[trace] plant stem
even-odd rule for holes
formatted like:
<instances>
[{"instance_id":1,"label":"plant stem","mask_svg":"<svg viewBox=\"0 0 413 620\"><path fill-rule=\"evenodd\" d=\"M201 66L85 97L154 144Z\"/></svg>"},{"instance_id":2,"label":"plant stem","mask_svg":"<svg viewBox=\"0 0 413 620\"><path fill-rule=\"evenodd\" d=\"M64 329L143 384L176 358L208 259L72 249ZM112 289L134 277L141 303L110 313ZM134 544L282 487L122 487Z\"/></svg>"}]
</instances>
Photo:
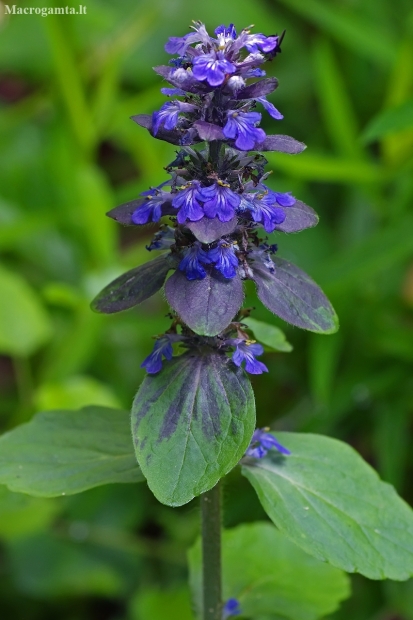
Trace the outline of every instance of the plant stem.
<instances>
[{"instance_id":1,"label":"plant stem","mask_svg":"<svg viewBox=\"0 0 413 620\"><path fill-rule=\"evenodd\" d=\"M213 489L201 495L202 545L203 585L203 620L222 620L221 566L221 493L220 482Z\"/></svg>"}]
</instances>

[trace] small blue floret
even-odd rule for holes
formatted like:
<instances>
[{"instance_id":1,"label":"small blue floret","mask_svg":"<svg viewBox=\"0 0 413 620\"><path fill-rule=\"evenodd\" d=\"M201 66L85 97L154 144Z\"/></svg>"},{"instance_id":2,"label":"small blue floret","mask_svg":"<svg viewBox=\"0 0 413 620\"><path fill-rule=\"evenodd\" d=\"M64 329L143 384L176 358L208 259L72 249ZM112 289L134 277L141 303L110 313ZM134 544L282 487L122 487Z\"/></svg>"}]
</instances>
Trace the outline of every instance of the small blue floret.
<instances>
[{"instance_id":1,"label":"small blue floret","mask_svg":"<svg viewBox=\"0 0 413 620\"><path fill-rule=\"evenodd\" d=\"M268 432L268 429L255 429L250 445L245 454L251 457L260 459L266 456L269 450L274 448L285 455L290 455L291 453L288 449L281 445L273 435Z\"/></svg>"}]
</instances>

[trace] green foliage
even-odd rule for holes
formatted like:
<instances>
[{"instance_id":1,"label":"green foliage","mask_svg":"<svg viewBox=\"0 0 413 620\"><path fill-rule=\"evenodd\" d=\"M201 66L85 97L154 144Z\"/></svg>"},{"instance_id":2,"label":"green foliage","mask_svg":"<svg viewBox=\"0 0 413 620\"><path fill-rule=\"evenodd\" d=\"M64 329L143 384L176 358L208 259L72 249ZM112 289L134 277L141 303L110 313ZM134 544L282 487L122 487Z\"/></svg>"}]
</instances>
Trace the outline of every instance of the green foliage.
<instances>
[{"instance_id":1,"label":"green foliage","mask_svg":"<svg viewBox=\"0 0 413 620\"><path fill-rule=\"evenodd\" d=\"M143 478L134 459L129 427L129 416L128 412L99 407L88 407L79 411L53 411L37 414L32 421L4 434L0 439L0 482L12 490L36 496L49 497L78 493L102 484L140 482Z\"/></svg>"},{"instance_id":2,"label":"green foliage","mask_svg":"<svg viewBox=\"0 0 413 620\"><path fill-rule=\"evenodd\" d=\"M293 453L286 458L271 450L264 459L247 461L243 467L243 472L253 485L265 510L280 530L305 551L348 572L358 572L372 579L386 579L404 580L413 575L413 511L396 493L392 486L381 481L375 471L349 446L334 439L308 434L277 433L277 439Z\"/></svg>"},{"instance_id":3,"label":"green foliage","mask_svg":"<svg viewBox=\"0 0 413 620\"><path fill-rule=\"evenodd\" d=\"M258 522L253 524L242 525L223 532L223 599L236 598L240 603L242 615L254 620L264 618L271 620L276 620L281 617L287 620L316 620L337 609L341 601L350 595L350 586L348 578L343 572L309 556L292 543L269 523ZM194 600L199 614L202 586L201 555L201 542L199 538L189 552L190 580Z\"/></svg>"},{"instance_id":4,"label":"green foliage","mask_svg":"<svg viewBox=\"0 0 413 620\"><path fill-rule=\"evenodd\" d=\"M208 352L201 356L192 356L188 353L175 358L164 366L162 372L145 378L135 399L132 410L132 431L137 459L151 489L158 500L168 505L177 506L187 503L196 496L210 489L238 463L250 442L255 426L255 408L254 397L249 380L243 370L231 367L226 356Z\"/></svg>"},{"instance_id":5,"label":"green foliage","mask_svg":"<svg viewBox=\"0 0 413 620\"><path fill-rule=\"evenodd\" d=\"M363 140L367 143L392 133L399 132L408 129L413 129L413 98L396 107L386 110L371 120L362 135Z\"/></svg>"},{"instance_id":6,"label":"green foliage","mask_svg":"<svg viewBox=\"0 0 413 620\"><path fill-rule=\"evenodd\" d=\"M2 268L0 268L0 296L1 300L0 311L0 352L16 356L26 356L33 353L51 337L51 327L49 319L40 301L35 293L20 276Z\"/></svg>"},{"instance_id":7,"label":"green foliage","mask_svg":"<svg viewBox=\"0 0 413 620\"><path fill-rule=\"evenodd\" d=\"M251 317L249 317L243 321L253 333L253 334L258 341L264 345L266 350L273 351L291 352L293 347L287 340L285 335L282 330L275 326L255 319Z\"/></svg>"},{"instance_id":8,"label":"green foliage","mask_svg":"<svg viewBox=\"0 0 413 620\"><path fill-rule=\"evenodd\" d=\"M320 225L298 235L272 234L280 257L298 264L326 291L340 318L340 332L326 339L285 325L260 306L252 286L247 287L247 305L256 307L251 319L284 328L295 354L264 356L270 373L253 378L259 424L297 432L326 433L350 443L412 505L411 419L413 392L411 380L413 284L412 273L412 137L404 116L413 96L412 9L410 1L283 0L279 2L238 0L195 4L186 0L121 0L116 3L88 0L88 15L71 17L5 16L0 23L0 259L8 284L7 295L0 285L0 424L2 434L30 419L40 408L67 409L85 404L116 404L127 411L145 374L139 365L152 348L151 335L165 332L167 305L159 293L131 311L108 317L91 313L89 303L109 281L149 259L144 247L156 229L124 229L104 215L110 208L137 198L139 192L167 179L162 167L174 158L174 147L153 139L128 120L133 113L153 113L166 99L158 90L164 85L151 68L168 60L162 48L169 36L185 34L192 19L206 20L208 27L235 22L237 29L255 23L257 32L286 32L282 52L269 67L269 74L278 77L281 85L270 99L285 116L279 123L262 114L267 133L291 134L308 146L300 156L267 153L273 174L267 182L276 191L289 191L318 211ZM119 617L137 592L183 587L185 578L184 554L198 528L198 515L192 506L172 510L155 502L146 485L109 485L55 500L0 492L1 581L0 616L20 620L94 620L104 615ZM397 616L411 620L411 583L374 582L353 575L353 598L328 620L370 620ZM39 580L26 589L28 575L36 573L42 560L48 567L42 578L54 583L59 569L70 579L52 541L56 536L77 553L93 558L82 571L83 589L59 588L68 597L59 601ZM232 473L226 486L225 511L230 525L265 517L247 481ZM363 142L364 131L386 115L398 131L377 136L378 144ZM96 557L105 568L110 602L86 574L96 570ZM43 534L35 557L31 538ZM22 0L22 6L44 6L45 2ZM21 283L32 301L21 301ZM90 533L83 541L74 535L82 530Z\"/></svg>"}]
</instances>

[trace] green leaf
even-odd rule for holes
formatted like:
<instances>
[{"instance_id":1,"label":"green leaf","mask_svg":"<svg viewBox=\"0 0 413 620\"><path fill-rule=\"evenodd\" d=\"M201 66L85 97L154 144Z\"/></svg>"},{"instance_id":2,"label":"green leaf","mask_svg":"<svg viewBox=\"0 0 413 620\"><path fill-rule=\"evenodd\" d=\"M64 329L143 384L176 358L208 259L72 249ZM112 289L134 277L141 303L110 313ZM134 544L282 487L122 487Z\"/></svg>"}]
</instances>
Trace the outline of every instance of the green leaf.
<instances>
[{"instance_id":1,"label":"green leaf","mask_svg":"<svg viewBox=\"0 0 413 620\"><path fill-rule=\"evenodd\" d=\"M132 600L131 605L130 616L131 620L193 620L194 616L192 612L189 591L187 587L178 587L166 589L152 588L146 587L137 592L136 596Z\"/></svg>"},{"instance_id":2,"label":"green leaf","mask_svg":"<svg viewBox=\"0 0 413 620\"><path fill-rule=\"evenodd\" d=\"M173 506L182 505L211 488L236 465L248 446L255 426L255 405L251 385L244 371L238 369L223 355L212 353L193 355L187 353L168 362L160 373L145 378L135 399L132 410L132 432L138 461L152 491L160 502Z\"/></svg>"},{"instance_id":3,"label":"green leaf","mask_svg":"<svg viewBox=\"0 0 413 620\"><path fill-rule=\"evenodd\" d=\"M243 472L255 489L264 508L277 527L303 550L348 572L358 572L372 579L388 578L398 580L408 579L413 573L413 513L409 506L398 496L392 486L381 481L375 471L348 445L331 438L309 434L277 433L277 439L293 453L286 458L271 450L262 460L244 459Z\"/></svg>"},{"instance_id":4,"label":"green leaf","mask_svg":"<svg viewBox=\"0 0 413 620\"><path fill-rule=\"evenodd\" d=\"M88 595L94 595L104 597L113 597L120 596L124 587L121 576L114 566L105 558L94 552L87 545L80 545L48 533L39 533L28 537L15 540L9 547L8 551L11 557L14 577L20 591L31 596L40 597L54 597L59 596L74 597Z\"/></svg>"},{"instance_id":5,"label":"green leaf","mask_svg":"<svg viewBox=\"0 0 413 620\"><path fill-rule=\"evenodd\" d=\"M254 334L255 338L263 344L265 348L274 351L291 352L293 348L291 344L286 339L286 337L282 330L273 325L249 317L242 321L251 329Z\"/></svg>"},{"instance_id":6,"label":"green leaf","mask_svg":"<svg viewBox=\"0 0 413 620\"><path fill-rule=\"evenodd\" d=\"M7 354L19 356L27 356L31 354L48 340L51 335L51 326L49 318L36 294L20 276L0 267L0 352Z\"/></svg>"},{"instance_id":7,"label":"green leaf","mask_svg":"<svg viewBox=\"0 0 413 620\"><path fill-rule=\"evenodd\" d=\"M223 532L223 599L236 598L240 603L242 615L254 619L264 616L269 618L280 617L286 620L315 620L337 609L339 603L350 595L350 585L348 577L339 570L310 556L302 551L269 523L259 522L240 526ZM198 612L201 607L202 578L201 563L201 542L199 538L189 552L190 582Z\"/></svg>"},{"instance_id":8,"label":"green leaf","mask_svg":"<svg viewBox=\"0 0 413 620\"><path fill-rule=\"evenodd\" d=\"M403 131L409 129L413 129L413 99L411 99L398 106L390 109L385 110L372 119L367 126L362 135L362 139L364 143L368 143L372 141L392 133Z\"/></svg>"},{"instance_id":9,"label":"green leaf","mask_svg":"<svg viewBox=\"0 0 413 620\"><path fill-rule=\"evenodd\" d=\"M370 60L377 64L390 65L394 62L396 56L397 42L389 29L383 30L372 24L372 20L368 20L360 15L358 11L347 11L346 7L324 2L319 0L281 0L283 4L287 5L288 10L294 11L308 21L329 34L353 52ZM382 45L385 40L387 45Z\"/></svg>"},{"instance_id":10,"label":"green leaf","mask_svg":"<svg viewBox=\"0 0 413 620\"><path fill-rule=\"evenodd\" d=\"M19 426L0 437L0 484L6 484L10 490L43 497L75 494L100 485L111 483L140 482L143 477L136 463L130 433L128 412L95 406L91 406L77 411L53 411L37 414L29 423Z\"/></svg>"}]
</instances>

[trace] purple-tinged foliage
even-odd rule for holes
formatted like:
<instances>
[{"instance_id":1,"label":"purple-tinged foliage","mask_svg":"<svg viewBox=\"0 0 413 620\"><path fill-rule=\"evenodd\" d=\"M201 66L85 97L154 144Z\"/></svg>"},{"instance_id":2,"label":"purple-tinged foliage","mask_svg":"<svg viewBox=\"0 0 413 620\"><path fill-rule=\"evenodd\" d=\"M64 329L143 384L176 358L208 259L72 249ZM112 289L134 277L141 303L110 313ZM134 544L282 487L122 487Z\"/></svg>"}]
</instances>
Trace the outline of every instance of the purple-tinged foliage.
<instances>
[{"instance_id":1,"label":"purple-tinged foliage","mask_svg":"<svg viewBox=\"0 0 413 620\"><path fill-rule=\"evenodd\" d=\"M206 244L210 244L224 236L231 234L235 229L237 225L237 218L235 215L232 219L226 222L221 222L217 217L210 219L207 216L196 222L188 222L186 225L198 240Z\"/></svg>"},{"instance_id":2,"label":"purple-tinged foliage","mask_svg":"<svg viewBox=\"0 0 413 620\"><path fill-rule=\"evenodd\" d=\"M275 449L284 455L290 455L291 453L288 449L281 445L273 435L269 433L267 428L255 430L249 447L246 452L246 456L260 459L265 457L270 449Z\"/></svg>"},{"instance_id":3,"label":"purple-tinged foliage","mask_svg":"<svg viewBox=\"0 0 413 620\"><path fill-rule=\"evenodd\" d=\"M223 620L227 620L229 618L233 616L240 615L241 613L241 609L240 604L238 600L234 598L229 598L225 603L223 607L223 617L222 615Z\"/></svg>"},{"instance_id":4,"label":"purple-tinged foliage","mask_svg":"<svg viewBox=\"0 0 413 620\"><path fill-rule=\"evenodd\" d=\"M292 264L280 258L274 258L274 268L272 272L259 261L251 261L252 276L257 286L258 297L267 308L282 319L291 324L310 331L325 333L334 333L338 328L338 319L330 303L322 291L308 275Z\"/></svg>"},{"instance_id":5,"label":"purple-tinged foliage","mask_svg":"<svg viewBox=\"0 0 413 620\"><path fill-rule=\"evenodd\" d=\"M163 285L169 270L176 268L176 260L172 255L163 254L153 260L131 270L120 276L104 288L95 298L92 302L91 306L94 311L107 314L119 312L130 308L141 303L156 293Z\"/></svg>"},{"instance_id":6,"label":"purple-tinged foliage","mask_svg":"<svg viewBox=\"0 0 413 620\"><path fill-rule=\"evenodd\" d=\"M264 351L262 345L255 342L256 341L238 339L231 342L236 347L231 359L235 365L239 367L245 362L245 370L251 374L261 374L264 372L268 372L268 368L263 363L256 359L256 357L262 355Z\"/></svg>"},{"instance_id":7,"label":"purple-tinged foliage","mask_svg":"<svg viewBox=\"0 0 413 620\"><path fill-rule=\"evenodd\" d=\"M244 298L242 282L238 275L233 278L225 278L215 269L208 267L206 277L201 280L189 281L185 275L178 270L167 280L165 287L165 294L169 303L179 316L195 333L210 336L215 336L224 330L229 324L240 308Z\"/></svg>"},{"instance_id":8,"label":"purple-tinged foliage","mask_svg":"<svg viewBox=\"0 0 413 620\"><path fill-rule=\"evenodd\" d=\"M156 339L152 353L142 362L141 367L146 369L148 374L157 374L162 368L162 357L170 361L173 355L172 340L170 336L166 334Z\"/></svg>"}]
</instances>

